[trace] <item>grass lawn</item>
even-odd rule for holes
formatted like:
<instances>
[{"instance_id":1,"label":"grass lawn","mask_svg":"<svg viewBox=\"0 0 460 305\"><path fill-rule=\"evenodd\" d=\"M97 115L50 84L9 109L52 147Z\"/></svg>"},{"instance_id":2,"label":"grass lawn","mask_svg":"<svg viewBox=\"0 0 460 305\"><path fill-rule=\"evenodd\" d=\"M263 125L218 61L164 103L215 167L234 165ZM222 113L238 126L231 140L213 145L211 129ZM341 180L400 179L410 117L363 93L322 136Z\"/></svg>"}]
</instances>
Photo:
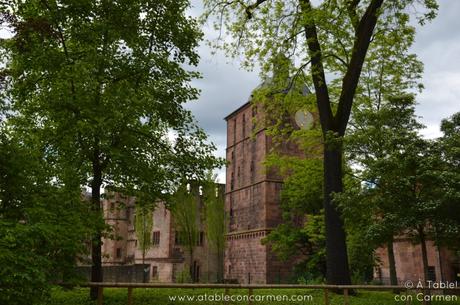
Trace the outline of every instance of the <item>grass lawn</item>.
<instances>
[{"instance_id":1,"label":"grass lawn","mask_svg":"<svg viewBox=\"0 0 460 305\"><path fill-rule=\"evenodd\" d=\"M248 304L247 300L241 301L229 301L226 303L222 301L216 301L215 299L223 296L225 290L221 289L170 289L166 288L158 289L150 289L138 288L133 290L133 305L162 305L181 304L185 305L196 304L211 304L218 305L225 304L229 305L234 304ZM324 296L322 291L314 290L281 289L273 290L257 290L254 290L254 300L252 304L269 305L309 304L313 305L324 304ZM399 304L403 305L410 304L421 304L416 295L412 295L412 301L408 303L404 300L395 300L394 295L389 292L378 292L360 291L357 296L350 297L350 305L374 305ZM89 289L84 288L69 290L64 290L60 288L54 288L52 294L52 299L45 305L93 305L97 303L88 299ZM127 305L127 288L106 288L104 291L104 305ZM248 290L240 289L232 289L228 292L234 299L243 298L248 295ZM343 296L330 293L330 304L335 305L344 304ZM431 305L445 304L460 305L460 296L457 300L432 301ZM300 296L306 296L304 301L300 301L291 299ZM279 298L272 301L268 298ZM282 297L290 299L282 301Z\"/></svg>"}]
</instances>

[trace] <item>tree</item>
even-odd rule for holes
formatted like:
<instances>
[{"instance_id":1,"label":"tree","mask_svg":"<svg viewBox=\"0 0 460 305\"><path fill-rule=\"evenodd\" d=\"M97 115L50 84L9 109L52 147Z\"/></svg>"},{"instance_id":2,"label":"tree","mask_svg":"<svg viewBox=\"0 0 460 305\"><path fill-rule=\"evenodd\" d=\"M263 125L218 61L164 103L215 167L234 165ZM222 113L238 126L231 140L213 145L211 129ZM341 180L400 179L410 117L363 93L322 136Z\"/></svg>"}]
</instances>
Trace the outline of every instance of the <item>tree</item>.
<instances>
[{"instance_id":1,"label":"tree","mask_svg":"<svg viewBox=\"0 0 460 305\"><path fill-rule=\"evenodd\" d=\"M92 212L100 219L92 238L92 282L102 281L101 251L101 236L104 226L100 203L102 187L110 187L127 195L142 196L152 202L176 187L181 179L198 177L218 163L211 153L215 147L207 143L205 133L196 126L190 113L182 107L184 103L197 97L197 90L190 87L190 80L199 76L196 72L185 70L184 65L197 65L198 57L195 51L201 35L194 20L184 15L189 4L188 0L172 1L70 1L48 0L18 1L9 0L1 3L2 16L6 19L15 36L2 40L1 49L3 54L2 87L7 89L6 99L12 106L14 117L10 119L12 125L33 132L47 143L45 152L53 156L69 176L78 178L79 185L91 187ZM96 298L96 288L91 288L91 297ZM65 182L58 172L55 179Z\"/></svg>"},{"instance_id":2,"label":"tree","mask_svg":"<svg viewBox=\"0 0 460 305\"><path fill-rule=\"evenodd\" d=\"M257 58L262 64L262 72L266 74L271 68L278 54L284 54L298 64L292 75L296 75L309 66L309 77L314 86L316 100L324 143L323 157L324 161L324 204L326 231L327 263L327 281L331 284L349 284L350 280L343 220L333 201L332 194L342 192L343 187L342 178L342 139L345 133L369 46L378 48L378 41L388 33L407 31L409 15L406 10L414 1L409 0L401 1L367 0L322 1L315 6L308 0L295 0L287 1L273 0L237 1L205 0L206 17L214 14L218 16L216 24L221 30L224 26L235 39L230 42L225 42L221 45L235 55L242 47L245 52L245 64L250 65ZM422 3L427 9L427 13L421 17L421 22L434 17L437 6L435 0L426 0Z\"/></svg>"},{"instance_id":3,"label":"tree","mask_svg":"<svg viewBox=\"0 0 460 305\"><path fill-rule=\"evenodd\" d=\"M0 200L0 263L2 267L0 271L1 285L0 304L41 304L49 296L52 283L65 282L69 284L75 283L78 279L75 269L77 261L87 254L84 240L92 233L93 219L87 216L88 208L80 199L80 190L54 182L53 174L61 169L45 158L41 144L33 135L11 130L1 122L0 131Z\"/></svg>"},{"instance_id":4,"label":"tree","mask_svg":"<svg viewBox=\"0 0 460 305\"><path fill-rule=\"evenodd\" d=\"M150 206L145 203L137 204L136 211L135 229L139 244L139 248L141 249L142 253L142 262L144 268L145 266L145 255L147 251L151 248L152 244L152 240L153 218L153 212L155 207ZM143 269L143 282L147 282L148 271Z\"/></svg>"},{"instance_id":5,"label":"tree","mask_svg":"<svg viewBox=\"0 0 460 305\"><path fill-rule=\"evenodd\" d=\"M458 247L460 236L460 176L459 172L460 160L460 113L458 112L443 120L441 124L441 130L443 134L437 141L437 145L438 153L444 164L437 173L442 180L440 196L443 201L443 205L440 217L443 220L437 224L437 241L454 249Z\"/></svg>"},{"instance_id":6,"label":"tree","mask_svg":"<svg viewBox=\"0 0 460 305\"><path fill-rule=\"evenodd\" d=\"M354 112L353 121L353 127L347 137L346 150L349 162L355 168L354 175L358 177L358 182L364 182L364 186L348 190L342 200L343 209L348 210L346 217L353 223L364 223L368 242L377 247L383 244L387 246L390 271L390 280L392 285L398 285L397 279L395 261L393 249L393 237L401 233L405 228L402 218L402 211L401 201L394 199L393 189L389 189L388 183L396 181L400 175L393 171L390 162L398 160L392 158L399 150L404 149L415 139L419 139L418 132L422 125L417 122L415 116L415 99L411 96L388 97L384 96L380 99L374 99L375 103L364 104ZM370 211L371 222L360 215L356 211ZM387 176L391 173L398 176L394 177Z\"/></svg>"},{"instance_id":7,"label":"tree","mask_svg":"<svg viewBox=\"0 0 460 305\"><path fill-rule=\"evenodd\" d=\"M384 245L387 247L390 266L390 276L391 284L398 285L393 248L393 238L401 235L413 238L414 242L421 243L423 267L426 281L428 277L428 262L426 240L435 238L437 223L441 220L439 213L443 204L441 187L443 182L437 170L442 167L440 156L436 150L434 144L427 140L422 139L418 133L422 125L417 122L415 115L415 99L411 96L401 96L384 100L377 111L366 109L355 112L354 119L354 128L347 141L347 150L349 157L360 170L355 170L355 174L359 177L359 181L364 182L364 187L358 188L355 193L351 192L343 194L341 199L346 217L355 223L365 222L367 229L367 240L377 247ZM360 219L358 211L369 210L372 221Z\"/></svg>"},{"instance_id":8,"label":"tree","mask_svg":"<svg viewBox=\"0 0 460 305\"><path fill-rule=\"evenodd\" d=\"M206 236L209 248L216 253L217 263L217 282L223 282L224 253L225 247L226 221L225 204L223 189L215 182L217 177L209 175L207 179L203 184L203 193L205 213Z\"/></svg>"},{"instance_id":9,"label":"tree","mask_svg":"<svg viewBox=\"0 0 460 305\"><path fill-rule=\"evenodd\" d=\"M201 211L198 204L199 198L198 190L197 190L196 185L183 183L174 194L170 197L168 204L170 206L170 210L173 217L176 230L176 240L182 245L184 245L188 253L189 263L189 275L193 282L196 279L193 266L194 258L194 249L198 242L200 231L200 216Z\"/></svg>"}]
</instances>

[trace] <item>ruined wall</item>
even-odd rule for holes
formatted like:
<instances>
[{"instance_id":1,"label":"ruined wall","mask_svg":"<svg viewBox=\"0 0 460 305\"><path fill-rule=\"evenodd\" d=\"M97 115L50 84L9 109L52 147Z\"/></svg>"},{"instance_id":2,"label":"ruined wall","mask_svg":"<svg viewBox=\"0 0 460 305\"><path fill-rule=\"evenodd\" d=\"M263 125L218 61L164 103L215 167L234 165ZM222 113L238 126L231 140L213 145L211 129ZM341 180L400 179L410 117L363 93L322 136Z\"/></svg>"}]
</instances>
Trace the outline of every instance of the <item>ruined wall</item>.
<instances>
[{"instance_id":1,"label":"ruined wall","mask_svg":"<svg viewBox=\"0 0 460 305\"><path fill-rule=\"evenodd\" d=\"M422 252L420 244L414 244L410 240L401 238L394 242L394 252L398 282L402 284L408 280L414 281L423 280L424 276L422 258ZM435 281L452 281L456 279L458 270L458 261L450 250L442 247L439 251L433 241L427 241L428 264L430 268L431 279ZM376 250L376 256L379 262L374 274L375 279L388 284L390 283L388 256L386 247L381 247Z\"/></svg>"},{"instance_id":2,"label":"ruined wall","mask_svg":"<svg viewBox=\"0 0 460 305\"><path fill-rule=\"evenodd\" d=\"M117 282L121 283L134 282L142 282L143 278L143 269L148 266L138 265L126 265L122 266L118 265L113 265L109 266L103 266L103 282ZM91 279L91 266L78 266L76 271L83 279L90 283Z\"/></svg>"},{"instance_id":3,"label":"ruined wall","mask_svg":"<svg viewBox=\"0 0 460 305\"><path fill-rule=\"evenodd\" d=\"M115 192L103 201L103 213L106 223L112 226L111 236L103 239L103 263L104 267L112 266L107 276L108 281L119 281L122 276L123 270L132 270L127 267L137 266L144 263L148 268L148 281L155 282L174 282L181 271L189 266L189 254L183 245L176 244L175 239L176 230L173 217L170 212L163 203L158 202L153 214L153 224L152 229L149 233L151 237L156 236L156 240L145 253L145 259L143 260L143 252L139 246L135 229L135 220L136 214L134 197L125 197ZM202 243L194 247L193 261L200 273L199 282L216 282L218 269L223 270L223 261L219 262L216 253L210 249L206 237L205 226L202 222L200 225L203 237ZM142 276L131 276L132 272L124 278L130 281L142 281ZM203 206L199 204L197 208L202 210ZM223 191L222 184L217 187ZM114 267L123 267L118 269Z\"/></svg>"}]
</instances>

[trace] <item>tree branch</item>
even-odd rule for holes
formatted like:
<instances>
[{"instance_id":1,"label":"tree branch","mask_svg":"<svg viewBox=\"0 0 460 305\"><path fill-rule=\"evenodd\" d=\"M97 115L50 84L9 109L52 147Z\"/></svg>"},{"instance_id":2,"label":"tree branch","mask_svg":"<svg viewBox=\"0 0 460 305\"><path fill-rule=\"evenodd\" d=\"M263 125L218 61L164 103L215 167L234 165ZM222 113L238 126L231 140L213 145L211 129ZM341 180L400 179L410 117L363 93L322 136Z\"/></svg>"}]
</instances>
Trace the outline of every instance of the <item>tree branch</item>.
<instances>
[{"instance_id":1,"label":"tree branch","mask_svg":"<svg viewBox=\"0 0 460 305\"><path fill-rule=\"evenodd\" d=\"M355 30L355 32L357 31L359 23L359 21L356 10L360 2L360 0L348 0L346 5L347 7L347 11L350 18L350 20Z\"/></svg>"},{"instance_id":2,"label":"tree branch","mask_svg":"<svg viewBox=\"0 0 460 305\"><path fill-rule=\"evenodd\" d=\"M344 66L344 67L348 68L348 63L343 59L339 56L335 54L331 53L324 55L324 58L331 57L335 58L336 59L341 62Z\"/></svg>"},{"instance_id":3,"label":"tree branch","mask_svg":"<svg viewBox=\"0 0 460 305\"><path fill-rule=\"evenodd\" d=\"M257 0L256 2L250 5L245 8L246 15L248 20L252 18L253 14L253 12L258 6L267 1L268 0Z\"/></svg>"},{"instance_id":4,"label":"tree branch","mask_svg":"<svg viewBox=\"0 0 460 305\"><path fill-rule=\"evenodd\" d=\"M372 0L361 19L357 28L355 41L353 46L353 50L349 67L343 79L341 93L337 112L335 118L335 124L339 135L344 135L345 130L348 122L355 93L359 80L365 58L377 20L377 14L382 5L384 0Z\"/></svg>"},{"instance_id":5,"label":"tree branch","mask_svg":"<svg viewBox=\"0 0 460 305\"><path fill-rule=\"evenodd\" d=\"M304 26L309 55L311 60L311 70L315 91L322 129L324 135L330 129L333 122L333 117L328 90L326 82L323 64L322 52L318 37L315 21L311 17ZM309 0L300 0L300 4L302 12L307 15L311 15L313 11L311 4Z\"/></svg>"}]
</instances>

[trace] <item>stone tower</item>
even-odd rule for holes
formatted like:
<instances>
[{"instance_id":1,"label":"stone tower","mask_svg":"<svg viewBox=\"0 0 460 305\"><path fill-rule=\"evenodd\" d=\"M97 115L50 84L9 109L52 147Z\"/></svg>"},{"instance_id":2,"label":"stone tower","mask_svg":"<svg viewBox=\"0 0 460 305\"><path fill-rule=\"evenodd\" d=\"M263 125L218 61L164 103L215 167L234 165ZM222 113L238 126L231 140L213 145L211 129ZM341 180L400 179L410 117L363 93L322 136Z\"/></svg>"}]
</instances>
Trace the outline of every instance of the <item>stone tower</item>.
<instances>
[{"instance_id":1,"label":"stone tower","mask_svg":"<svg viewBox=\"0 0 460 305\"><path fill-rule=\"evenodd\" d=\"M268 170L264 167L263 162L272 145L271 138L265 134L265 127L254 124L254 122L263 120L263 110L249 101L225 118L227 125L227 143L226 156L228 163L226 171L226 210L229 220L226 238L225 262L225 279L236 281L240 283L279 283L288 281L292 274L292 265L278 260L267 245L262 245L261 240L275 227L281 223L280 194L282 183L281 177L273 170ZM297 155L299 151L288 144L286 148Z\"/></svg>"}]
</instances>

